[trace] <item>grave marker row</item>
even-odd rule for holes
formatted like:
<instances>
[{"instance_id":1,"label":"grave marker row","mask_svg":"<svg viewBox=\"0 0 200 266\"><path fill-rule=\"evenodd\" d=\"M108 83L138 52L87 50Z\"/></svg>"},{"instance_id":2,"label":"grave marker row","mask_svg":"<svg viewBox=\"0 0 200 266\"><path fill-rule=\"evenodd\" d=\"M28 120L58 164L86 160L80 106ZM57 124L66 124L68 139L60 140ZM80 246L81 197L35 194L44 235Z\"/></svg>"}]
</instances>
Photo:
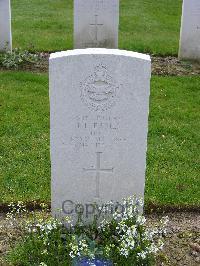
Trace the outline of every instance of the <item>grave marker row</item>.
<instances>
[{"instance_id":1,"label":"grave marker row","mask_svg":"<svg viewBox=\"0 0 200 266\"><path fill-rule=\"evenodd\" d=\"M12 43L11 26L11 15L10 0L0 0L0 51L12 50Z\"/></svg>"},{"instance_id":2,"label":"grave marker row","mask_svg":"<svg viewBox=\"0 0 200 266\"><path fill-rule=\"evenodd\" d=\"M118 37L119 15L119 0L74 0L74 48L91 48L95 47L104 48L118 48Z\"/></svg>"},{"instance_id":3,"label":"grave marker row","mask_svg":"<svg viewBox=\"0 0 200 266\"><path fill-rule=\"evenodd\" d=\"M200 0L183 0L182 17L181 34L180 39L179 58L182 59L187 59L200 60Z\"/></svg>"},{"instance_id":4,"label":"grave marker row","mask_svg":"<svg viewBox=\"0 0 200 266\"><path fill-rule=\"evenodd\" d=\"M118 37L119 15L119 0L74 0L74 48L104 47L105 48L118 48ZM200 0L183 0L182 18L181 33L180 37L179 54L179 59L189 59L200 60ZM11 15L10 0L0 0L0 51L12 50L11 20Z\"/></svg>"}]
</instances>

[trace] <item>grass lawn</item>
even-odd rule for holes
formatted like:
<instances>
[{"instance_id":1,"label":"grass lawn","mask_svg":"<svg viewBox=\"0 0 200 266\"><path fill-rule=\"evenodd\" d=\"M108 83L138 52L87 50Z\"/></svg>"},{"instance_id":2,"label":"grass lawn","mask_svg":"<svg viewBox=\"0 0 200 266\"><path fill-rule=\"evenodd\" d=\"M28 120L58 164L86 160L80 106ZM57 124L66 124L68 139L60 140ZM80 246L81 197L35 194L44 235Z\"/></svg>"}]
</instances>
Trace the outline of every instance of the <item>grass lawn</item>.
<instances>
[{"instance_id":1,"label":"grass lawn","mask_svg":"<svg viewBox=\"0 0 200 266\"><path fill-rule=\"evenodd\" d=\"M198 175L199 171L199 149L198 145L200 128L199 115L200 91L199 92L200 77L157 77L153 76L151 86L151 105L148 146L148 160L146 190L146 196L145 198L147 203L153 202L162 205L200 205L200 179ZM20 200L27 201L37 200L50 201L50 171L49 148L49 113L48 90L48 76L45 74L36 74L21 72L0 72L0 112L0 154L1 158L0 163L0 202L7 202Z\"/></svg>"},{"instance_id":2,"label":"grass lawn","mask_svg":"<svg viewBox=\"0 0 200 266\"><path fill-rule=\"evenodd\" d=\"M176 55L178 51L179 36L180 28L182 0L133 0L120 0L120 18L119 41L119 48L164 55ZM73 23L73 0L12 0L12 17L13 37L14 47L20 47L24 49L29 49L41 51L52 51L72 49Z\"/></svg>"}]
</instances>

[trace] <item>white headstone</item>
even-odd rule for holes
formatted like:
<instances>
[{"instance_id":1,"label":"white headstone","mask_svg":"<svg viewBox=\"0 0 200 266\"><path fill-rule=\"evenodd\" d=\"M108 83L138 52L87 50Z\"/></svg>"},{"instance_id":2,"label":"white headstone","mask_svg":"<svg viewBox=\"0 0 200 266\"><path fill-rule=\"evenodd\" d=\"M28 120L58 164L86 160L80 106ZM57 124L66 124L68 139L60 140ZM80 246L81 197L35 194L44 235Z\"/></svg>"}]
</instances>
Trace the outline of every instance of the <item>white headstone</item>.
<instances>
[{"instance_id":1,"label":"white headstone","mask_svg":"<svg viewBox=\"0 0 200 266\"><path fill-rule=\"evenodd\" d=\"M184 0L183 3L182 17L181 34L180 39L179 58L182 59L187 59L200 60L200 0Z\"/></svg>"},{"instance_id":2,"label":"white headstone","mask_svg":"<svg viewBox=\"0 0 200 266\"><path fill-rule=\"evenodd\" d=\"M90 48L94 47L109 48L118 48L118 36L119 14L119 0L74 0L74 48Z\"/></svg>"},{"instance_id":3,"label":"white headstone","mask_svg":"<svg viewBox=\"0 0 200 266\"><path fill-rule=\"evenodd\" d=\"M11 27L11 15L10 0L0 0L0 51L11 50L12 48L12 44Z\"/></svg>"},{"instance_id":4,"label":"white headstone","mask_svg":"<svg viewBox=\"0 0 200 266\"><path fill-rule=\"evenodd\" d=\"M51 142L52 195L52 211L60 209L66 214L66 204L70 204L70 208L74 208L71 214L75 214L75 204L79 202L84 205L96 202L120 201L125 197L135 195L144 197L146 155L148 122L151 65L150 56L127 51L108 49L98 49L92 48L56 53L52 54L50 58L50 84Z\"/></svg>"}]
</instances>

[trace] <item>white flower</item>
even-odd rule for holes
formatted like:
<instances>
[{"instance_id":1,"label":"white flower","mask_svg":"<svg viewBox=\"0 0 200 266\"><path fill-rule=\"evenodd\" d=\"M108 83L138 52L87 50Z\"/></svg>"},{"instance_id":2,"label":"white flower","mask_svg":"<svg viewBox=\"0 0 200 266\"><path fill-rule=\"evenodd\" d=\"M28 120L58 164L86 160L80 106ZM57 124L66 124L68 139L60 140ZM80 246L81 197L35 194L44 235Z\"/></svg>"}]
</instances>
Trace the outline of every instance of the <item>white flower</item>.
<instances>
[{"instance_id":1,"label":"white flower","mask_svg":"<svg viewBox=\"0 0 200 266\"><path fill-rule=\"evenodd\" d=\"M75 255L74 255L73 251L70 251L69 255L71 258L75 258L77 256Z\"/></svg>"},{"instance_id":2,"label":"white flower","mask_svg":"<svg viewBox=\"0 0 200 266\"><path fill-rule=\"evenodd\" d=\"M138 216L136 222L136 223L140 225L144 225L146 221L146 218L142 216Z\"/></svg>"},{"instance_id":3,"label":"white flower","mask_svg":"<svg viewBox=\"0 0 200 266\"><path fill-rule=\"evenodd\" d=\"M104 219L100 222L100 224L98 228L98 229L102 229L104 232L106 228L106 226L108 226L110 222L108 220Z\"/></svg>"},{"instance_id":4,"label":"white flower","mask_svg":"<svg viewBox=\"0 0 200 266\"><path fill-rule=\"evenodd\" d=\"M138 256L142 258L143 259L145 259L147 254L147 253L143 251L139 253L138 252Z\"/></svg>"},{"instance_id":5,"label":"white flower","mask_svg":"<svg viewBox=\"0 0 200 266\"><path fill-rule=\"evenodd\" d=\"M150 247L148 249L149 253L156 254L159 250L159 249L153 242Z\"/></svg>"},{"instance_id":6,"label":"white flower","mask_svg":"<svg viewBox=\"0 0 200 266\"><path fill-rule=\"evenodd\" d=\"M42 255L47 254L48 254L48 253L47 249L43 250L41 253Z\"/></svg>"}]
</instances>

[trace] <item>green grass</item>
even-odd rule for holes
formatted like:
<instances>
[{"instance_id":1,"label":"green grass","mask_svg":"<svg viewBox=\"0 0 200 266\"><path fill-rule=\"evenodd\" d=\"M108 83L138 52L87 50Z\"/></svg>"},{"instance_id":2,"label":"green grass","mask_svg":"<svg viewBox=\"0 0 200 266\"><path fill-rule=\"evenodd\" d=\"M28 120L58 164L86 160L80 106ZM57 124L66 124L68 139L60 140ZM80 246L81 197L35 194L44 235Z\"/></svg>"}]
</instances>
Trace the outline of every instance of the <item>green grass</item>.
<instances>
[{"instance_id":1,"label":"green grass","mask_svg":"<svg viewBox=\"0 0 200 266\"><path fill-rule=\"evenodd\" d=\"M200 77L153 77L151 85L151 103L150 107L148 149L148 157L147 180L146 192L147 200L162 205L168 204L177 205L200 205L200 152L199 154L200 146L199 138L200 126L200 117L199 113L200 99L200 92L199 88L200 82Z\"/></svg>"},{"instance_id":2,"label":"green grass","mask_svg":"<svg viewBox=\"0 0 200 266\"><path fill-rule=\"evenodd\" d=\"M177 55L178 49L181 15L181 8L182 0L133 0L120 0L120 11L119 48L164 55ZM20 47L24 49L28 49L42 51L52 51L72 49L73 29L73 7L72 0L12 0L12 16L13 38L14 47Z\"/></svg>"},{"instance_id":3,"label":"green grass","mask_svg":"<svg viewBox=\"0 0 200 266\"><path fill-rule=\"evenodd\" d=\"M151 85L151 105L148 145L148 160L146 190L146 203L151 202L162 205L200 205L200 188L199 168L200 162L198 142L200 129L199 116L200 90L199 91L200 77L153 77ZM0 118L0 154L1 158L0 163L0 202L7 202L20 200L27 201L37 200L46 201L50 201L50 171L49 148L49 113L48 90L48 78L46 74L36 74L21 72L0 72L0 111L1 109Z\"/></svg>"},{"instance_id":4,"label":"green grass","mask_svg":"<svg viewBox=\"0 0 200 266\"><path fill-rule=\"evenodd\" d=\"M1 164L0 169L0 201L24 200L39 199L45 199L49 198L50 192L49 184L50 180L49 145L49 117L48 94L48 84L47 75L34 75L30 73L16 72L8 72L4 73L0 72L0 79L1 80L0 87L1 103L0 110L1 110L0 121L1 126L0 131L1 140L0 143Z\"/></svg>"}]
</instances>

